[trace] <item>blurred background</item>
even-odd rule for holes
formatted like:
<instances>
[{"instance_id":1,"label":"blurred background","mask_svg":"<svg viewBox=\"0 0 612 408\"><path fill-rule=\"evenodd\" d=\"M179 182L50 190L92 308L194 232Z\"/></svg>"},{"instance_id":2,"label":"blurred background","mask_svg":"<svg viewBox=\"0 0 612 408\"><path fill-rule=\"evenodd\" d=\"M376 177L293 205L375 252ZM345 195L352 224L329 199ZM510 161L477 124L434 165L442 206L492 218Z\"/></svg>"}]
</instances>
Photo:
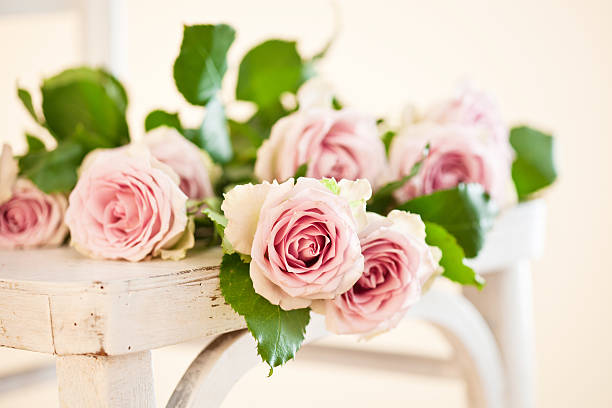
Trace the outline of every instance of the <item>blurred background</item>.
<instances>
[{"instance_id":1,"label":"blurred background","mask_svg":"<svg viewBox=\"0 0 612 408\"><path fill-rule=\"evenodd\" d=\"M608 0L431 0L426 2L413 0L341 0L337 2L340 31L327 57L319 65L320 72L333 84L344 103L381 116L397 116L408 102L423 106L452 93L459 82L469 79L496 97L509 124L526 123L553 133L558 139L560 179L546 197L548 204L548 233L545 253L533 266L537 359L538 407L612 407L612 318L611 274L612 186L612 119L612 25L612 3ZM238 64L245 51L267 37L295 38L303 55L314 55L333 33L336 18L329 1L234 0L220 1L198 0L125 0L125 61L118 75L128 89L130 127L135 138L143 132L143 119L151 109L180 110L187 123L200 121L199 110L190 110L172 82L172 65L182 38L182 24L227 22L238 30L237 38L230 52L225 98L231 100ZM244 376L223 407L254 406L280 407L292 400L294 406L376 406L465 407L463 383L453 380L434 380L423 377L339 368L300 358L268 379L263 366ZM16 83L35 91L43 78L82 61L82 31L76 12L0 15L0 141L8 141L20 152L24 130L38 130L16 98ZM365 344L355 344L352 339L332 339L349 346L382 349L406 348L433 354L448 354L448 347L431 328L415 322ZM196 343L155 352L154 357L158 402L165 403L173 386L202 345ZM54 379L49 375L47 380L19 392L0 394L0 407L55 406L57 397ZM48 360L45 356L11 350L0 350L0 375ZM35 107L41 97L34 92Z\"/></svg>"}]
</instances>

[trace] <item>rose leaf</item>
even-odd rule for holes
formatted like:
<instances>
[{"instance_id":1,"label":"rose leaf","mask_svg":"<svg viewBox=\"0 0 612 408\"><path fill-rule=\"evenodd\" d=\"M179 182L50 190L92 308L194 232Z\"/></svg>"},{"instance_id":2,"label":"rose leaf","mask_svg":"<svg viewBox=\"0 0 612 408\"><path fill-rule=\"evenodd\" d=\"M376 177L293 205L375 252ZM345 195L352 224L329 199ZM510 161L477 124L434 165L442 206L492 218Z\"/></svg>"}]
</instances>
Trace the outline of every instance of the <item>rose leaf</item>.
<instances>
[{"instance_id":1,"label":"rose leaf","mask_svg":"<svg viewBox=\"0 0 612 408\"><path fill-rule=\"evenodd\" d=\"M427 144L422 153L422 157L413 165L410 172L399 180L388 183L376 191L372 196L368 203L368 211L375 212L382 215L386 215L392 205L393 205L394 201L393 193L402 187L411 179L417 175L424 161L427 157L429 153L429 144Z\"/></svg>"},{"instance_id":2,"label":"rose leaf","mask_svg":"<svg viewBox=\"0 0 612 408\"><path fill-rule=\"evenodd\" d=\"M475 257L484 244L485 236L493 224L497 211L489 196L479 184L461 184L452 189L438 191L428 195L415 198L397 207L399 209L420 215L423 221L436 223L452 234L463 249L468 258Z\"/></svg>"},{"instance_id":3,"label":"rose leaf","mask_svg":"<svg viewBox=\"0 0 612 408\"><path fill-rule=\"evenodd\" d=\"M34 120L39 124L44 125L44 120L40 119L34 108L31 95L28 91L22 88L18 88L17 93L19 98L23 104L26 109Z\"/></svg>"},{"instance_id":4,"label":"rose leaf","mask_svg":"<svg viewBox=\"0 0 612 408\"><path fill-rule=\"evenodd\" d=\"M43 100L42 107L47 126L51 133L60 141L71 139L77 132L89 135L102 147L114 147L129 143L129 134L126 119L127 96L125 90L119 81L105 70L82 67L66 70L55 76L44 81L41 88Z\"/></svg>"},{"instance_id":5,"label":"rose leaf","mask_svg":"<svg viewBox=\"0 0 612 408\"><path fill-rule=\"evenodd\" d=\"M184 130L179 117L177 113L170 113L163 110L154 110L149 113L145 119L145 131L148 132L154 129L159 127L164 126L175 129L182 134L184 134Z\"/></svg>"},{"instance_id":6,"label":"rose leaf","mask_svg":"<svg viewBox=\"0 0 612 408\"><path fill-rule=\"evenodd\" d=\"M43 142L37 137L28 133L26 133L26 140L28 147L28 154L42 151L46 150L46 148Z\"/></svg>"},{"instance_id":7,"label":"rose leaf","mask_svg":"<svg viewBox=\"0 0 612 408\"><path fill-rule=\"evenodd\" d=\"M206 208L201 211L203 212L214 225L216 233L220 237L222 242L221 245L223 250L225 254L232 254L236 252L230 242L225 238L224 230L227 224L227 218L221 213L210 208Z\"/></svg>"},{"instance_id":8,"label":"rose leaf","mask_svg":"<svg viewBox=\"0 0 612 408\"><path fill-rule=\"evenodd\" d=\"M66 142L59 145L56 149L49 151L42 149L36 150L27 154L19 159L20 173L23 176L28 178L38 186L44 193L63 192L68 192L76 185L77 179L77 169L86 153L80 144L72 142Z\"/></svg>"},{"instance_id":9,"label":"rose leaf","mask_svg":"<svg viewBox=\"0 0 612 408\"><path fill-rule=\"evenodd\" d=\"M257 342L258 355L270 366L270 376L274 368L281 365L293 358L304 340L305 331L310 319L310 308L306 308L287 311L283 310L280 306L272 304L254 291L252 282L249 273L249 264L243 262L238 254L226 255L223 258L220 271L220 285L222 293L227 303L239 314L245 318L249 330Z\"/></svg>"},{"instance_id":10,"label":"rose leaf","mask_svg":"<svg viewBox=\"0 0 612 408\"><path fill-rule=\"evenodd\" d=\"M308 163L304 163L298 167L295 173L294 177L296 180L301 177L306 177L307 172L308 168Z\"/></svg>"},{"instance_id":11,"label":"rose leaf","mask_svg":"<svg viewBox=\"0 0 612 408\"><path fill-rule=\"evenodd\" d=\"M510 133L510 142L517 154L512 166L512 177L520 200L523 200L535 192L552 184L557 179L557 173L554 156L555 142L552 136L525 126L513 128Z\"/></svg>"},{"instance_id":12,"label":"rose leaf","mask_svg":"<svg viewBox=\"0 0 612 408\"><path fill-rule=\"evenodd\" d=\"M230 140L228 124L223 105L219 98L216 96L210 99L206 106L206 115L199 130L192 141L197 145L207 151L213 160L219 163L227 163L233 156L232 146Z\"/></svg>"},{"instance_id":13,"label":"rose leaf","mask_svg":"<svg viewBox=\"0 0 612 408\"><path fill-rule=\"evenodd\" d=\"M429 245L438 247L442 253L440 264L444 269L443 275L450 280L465 285L473 285L480 289L484 288L485 280L471 268L464 264L465 253L454 237L441 226L431 222L425 222L426 232L426 241Z\"/></svg>"},{"instance_id":14,"label":"rose leaf","mask_svg":"<svg viewBox=\"0 0 612 408\"><path fill-rule=\"evenodd\" d=\"M269 110L280 105L281 95L286 92L296 93L301 84L312 75L312 67L302 59L297 50L295 42L275 39L264 42L254 47L245 55L240 64L236 92L236 99L255 102L261 110Z\"/></svg>"},{"instance_id":15,"label":"rose leaf","mask_svg":"<svg viewBox=\"0 0 612 408\"><path fill-rule=\"evenodd\" d=\"M173 73L176 87L189 103L196 105L206 105L217 93L221 88L222 80L227 68L227 53L235 37L235 29L225 24L216 25L202 25L184 26L183 38L179 54L174 62Z\"/></svg>"}]
</instances>

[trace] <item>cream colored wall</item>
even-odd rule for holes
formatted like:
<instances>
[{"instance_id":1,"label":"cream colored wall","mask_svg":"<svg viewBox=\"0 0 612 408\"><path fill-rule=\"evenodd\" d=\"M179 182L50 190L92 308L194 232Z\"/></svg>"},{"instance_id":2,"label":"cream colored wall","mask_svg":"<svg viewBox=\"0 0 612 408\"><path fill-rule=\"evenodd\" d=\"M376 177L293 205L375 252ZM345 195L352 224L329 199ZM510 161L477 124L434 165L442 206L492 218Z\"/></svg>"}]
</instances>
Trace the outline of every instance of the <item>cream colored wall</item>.
<instances>
[{"instance_id":1,"label":"cream colored wall","mask_svg":"<svg viewBox=\"0 0 612 408\"><path fill-rule=\"evenodd\" d=\"M424 104L451 91L457 80L470 78L497 96L509 123L529 123L553 131L559 141L560 182L547 196L549 207L548 243L543 257L535 266L535 313L537 328L539 397L540 407L612 407L612 351L612 322L611 271L612 189L612 122L609 117L612 110L612 2L605 0L497 0L431 1L340 0L342 31L321 70L334 83L343 101L378 114L395 114L408 101ZM227 22L238 28L238 37L229 60L234 70L241 54L250 46L271 35L298 39L305 53L314 53L331 33L333 19L329 3L323 0L298 1L266 0L253 1L127 0L129 64L127 82L131 100L130 115L133 130L140 129L144 115L155 106L176 109L184 105L171 80L171 66L181 38L181 23ZM63 65L77 61L78 39L69 14L48 18L0 17L0 138L18 143L22 128L34 128L13 95L16 78L34 87L41 73L50 74ZM190 109L187 119L196 121L198 112Z\"/></svg>"}]
</instances>

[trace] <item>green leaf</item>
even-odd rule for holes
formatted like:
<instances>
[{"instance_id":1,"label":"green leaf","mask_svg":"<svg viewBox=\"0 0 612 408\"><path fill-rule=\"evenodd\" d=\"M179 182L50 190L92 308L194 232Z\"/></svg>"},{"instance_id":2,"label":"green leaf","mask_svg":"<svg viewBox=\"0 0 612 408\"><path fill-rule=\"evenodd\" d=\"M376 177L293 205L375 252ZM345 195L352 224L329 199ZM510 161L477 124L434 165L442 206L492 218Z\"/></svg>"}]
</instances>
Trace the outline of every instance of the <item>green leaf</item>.
<instances>
[{"instance_id":1,"label":"green leaf","mask_svg":"<svg viewBox=\"0 0 612 408\"><path fill-rule=\"evenodd\" d=\"M233 154L229 134L228 126L223 105L219 98L213 97L206 106L206 115L200 129L196 144L206 150L215 161L221 163L226 163L231 159Z\"/></svg>"},{"instance_id":2,"label":"green leaf","mask_svg":"<svg viewBox=\"0 0 612 408\"><path fill-rule=\"evenodd\" d=\"M461 184L455 188L438 191L426 196L418 197L399 206L398 209L420 214L423 221L437 223L455 237L469 258L475 257L484 244L485 235L492 227L497 211L489 196L480 184Z\"/></svg>"},{"instance_id":3,"label":"green leaf","mask_svg":"<svg viewBox=\"0 0 612 408\"><path fill-rule=\"evenodd\" d=\"M381 138L385 146L385 148L388 155L389 151L392 142L394 138L397 134L397 132L390 130L388 130L383 134Z\"/></svg>"},{"instance_id":4,"label":"green leaf","mask_svg":"<svg viewBox=\"0 0 612 408\"><path fill-rule=\"evenodd\" d=\"M26 133L26 139L28 147L28 154L31 153L47 150L43 142L37 137L33 135Z\"/></svg>"},{"instance_id":5,"label":"green leaf","mask_svg":"<svg viewBox=\"0 0 612 408\"><path fill-rule=\"evenodd\" d=\"M297 50L295 42L273 39L260 44L251 49L244 57L240 64L236 92L237 99L250 101L256 103L263 111L280 103L280 97L285 92L296 93L299 87L306 80L308 67L302 60Z\"/></svg>"},{"instance_id":6,"label":"green leaf","mask_svg":"<svg viewBox=\"0 0 612 408\"><path fill-rule=\"evenodd\" d=\"M227 225L227 218L221 213L217 211L210 208L206 208L201 211L214 223L215 230L222 241L221 243L224 253L229 254L235 253L234 249L230 242L225 238L224 230Z\"/></svg>"},{"instance_id":7,"label":"green leaf","mask_svg":"<svg viewBox=\"0 0 612 408\"><path fill-rule=\"evenodd\" d=\"M338 184L335 179L331 178L324 178L319 181L333 193L337 195L341 194L340 193L340 188Z\"/></svg>"},{"instance_id":8,"label":"green leaf","mask_svg":"<svg viewBox=\"0 0 612 408\"><path fill-rule=\"evenodd\" d=\"M33 181L40 189L46 193L61 192L69 192L76 185L77 179L77 169L86 153L80 144L71 142L67 142L59 145L56 149L51 151L39 150L24 156L19 159L19 163L21 175L26 177Z\"/></svg>"},{"instance_id":9,"label":"green leaf","mask_svg":"<svg viewBox=\"0 0 612 408\"><path fill-rule=\"evenodd\" d=\"M230 135L230 139L234 156L231 162L238 163L249 163L254 164L257 154L258 147L263 143L263 136L249 123L238 122L230 119L228 122Z\"/></svg>"},{"instance_id":10,"label":"green leaf","mask_svg":"<svg viewBox=\"0 0 612 408\"><path fill-rule=\"evenodd\" d=\"M341 101L335 96L333 96L332 99L332 106L334 110L339 110L343 109L343 105Z\"/></svg>"},{"instance_id":11,"label":"green leaf","mask_svg":"<svg viewBox=\"0 0 612 408\"><path fill-rule=\"evenodd\" d=\"M268 138L274 124L281 118L289 114L291 111L286 110L279 101L276 103L264 108L260 108L246 123L258 132L262 140Z\"/></svg>"},{"instance_id":12,"label":"green leaf","mask_svg":"<svg viewBox=\"0 0 612 408\"><path fill-rule=\"evenodd\" d=\"M26 89L18 88L17 92L19 98L28 112L29 112L31 116L37 123L41 124L45 123L38 116L34 108L31 95Z\"/></svg>"},{"instance_id":13,"label":"green leaf","mask_svg":"<svg viewBox=\"0 0 612 408\"><path fill-rule=\"evenodd\" d=\"M182 134L184 131L178 115L178 113L170 113L163 110L155 110L150 112L145 119L145 131L147 132L154 129L158 127L164 126L176 129Z\"/></svg>"},{"instance_id":14,"label":"green leaf","mask_svg":"<svg viewBox=\"0 0 612 408\"><path fill-rule=\"evenodd\" d=\"M227 68L226 55L235 37L235 29L225 24L217 25L202 25L184 26L183 38L179 54L174 63L173 73L176 86L187 101L194 105L206 105L217 93L221 88L222 80Z\"/></svg>"},{"instance_id":15,"label":"green leaf","mask_svg":"<svg viewBox=\"0 0 612 408\"><path fill-rule=\"evenodd\" d=\"M441 226L431 222L425 222L426 232L426 241L429 245L438 247L442 253L440 264L444 269L443 276L455 282L465 285L473 285L480 289L484 287L484 279L468 266L464 264L465 253L454 237Z\"/></svg>"},{"instance_id":16,"label":"green leaf","mask_svg":"<svg viewBox=\"0 0 612 408\"><path fill-rule=\"evenodd\" d=\"M307 172L308 168L308 163L303 163L305 164L300 165L296 171L294 177L296 180L301 177L306 177Z\"/></svg>"},{"instance_id":17,"label":"green leaf","mask_svg":"<svg viewBox=\"0 0 612 408\"><path fill-rule=\"evenodd\" d=\"M404 176L399 180L388 183L375 192L369 201L367 206L369 211L375 212L382 215L386 215L395 200L394 201L393 193L400 188L404 186L404 184L417 175L424 161L427 157L429 153L429 145L428 143L422 153L422 157L415 163L411 169L410 173Z\"/></svg>"},{"instance_id":18,"label":"green leaf","mask_svg":"<svg viewBox=\"0 0 612 408\"><path fill-rule=\"evenodd\" d=\"M519 198L523 199L535 192L552 184L557 179L557 173L554 156L555 146L555 142L552 136L528 127L523 126L514 128L510 131L510 142L516 153L516 158L512 166L512 177L516 187Z\"/></svg>"},{"instance_id":19,"label":"green leaf","mask_svg":"<svg viewBox=\"0 0 612 408\"><path fill-rule=\"evenodd\" d=\"M285 311L280 306L272 304L254 291L252 282L249 273L249 265L243 262L238 254L225 255L223 257L219 276L221 291L227 303L239 314L245 318L249 330L257 342L258 353L270 367L270 376L274 368L281 365L293 358L303 342L306 328L310 319L310 309L308 308Z\"/></svg>"},{"instance_id":20,"label":"green leaf","mask_svg":"<svg viewBox=\"0 0 612 408\"><path fill-rule=\"evenodd\" d=\"M77 124L74 134L68 139L60 144L67 142L74 142L79 144L88 152L95 149L100 148L111 148L115 147L113 143L109 140L97 134L88 132L83 126L82 124Z\"/></svg>"},{"instance_id":21,"label":"green leaf","mask_svg":"<svg viewBox=\"0 0 612 408\"><path fill-rule=\"evenodd\" d=\"M82 132L96 137L108 146L118 146L129 142L129 134L125 114L127 103L127 97L125 91L119 82L110 74L100 69L83 67L66 70L55 76L44 81L41 89L43 97L42 107L48 128L58 140L66 140L73 136L80 125Z\"/></svg>"},{"instance_id":22,"label":"green leaf","mask_svg":"<svg viewBox=\"0 0 612 408\"><path fill-rule=\"evenodd\" d=\"M208 218L221 228L220 231L221 235L223 234L224 230L224 229L227 225L227 218L221 213L214 210L210 208L206 208L201 211L208 216Z\"/></svg>"}]
</instances>

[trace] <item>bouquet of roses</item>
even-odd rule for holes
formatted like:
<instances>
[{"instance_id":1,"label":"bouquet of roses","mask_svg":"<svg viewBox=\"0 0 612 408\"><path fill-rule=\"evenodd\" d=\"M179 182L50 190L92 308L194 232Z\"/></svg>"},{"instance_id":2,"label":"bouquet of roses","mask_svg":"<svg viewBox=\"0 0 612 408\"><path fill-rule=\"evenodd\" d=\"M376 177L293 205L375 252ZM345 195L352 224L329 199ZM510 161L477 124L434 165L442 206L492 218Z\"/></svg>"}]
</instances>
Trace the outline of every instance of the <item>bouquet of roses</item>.
<instances>
[{"instance_id":1,"label":"bouquet of roses","mask_svg":"<svg viewBox=\"0 0 612 408\"><path fill-rule=\"evenodd\" d=\"M236 32L224 24L186 26L179 54L174 63L174 82L187 102L205 109L201 125L195 129L184 126L178 114L156 109L145 118L145 137L131 143L126 118L127 96L120 82L104 70L82 67L68 70L42 82L42 114L27 91L19 88L18 96L42 130L54 138L56 147L48 149L41 139L27 133L28 153L14 158L10 147L4 145L0 161L0 248L11 249L61 245L69 232L71 245L81 253L94 258L139 261L157 257L179 260L197 243L223 246L219 285L227 303L242 316L258 344L258 352L271 369L293 358L303 341L311 310L324 315L328 330L337 333L370 336L393 328L440 275L460 284L483 287L485 281L463 261L477 255L498 212L529 198L556 179L552 136L524 126L508 130L493 99L469 86L456 95L425 110L407 109L400 127L345 106L329 85L316 76L316 65L330 46L311 58L301 57L294 42L273 39L253 47L240 62L235 99L250 102L256 109L247 120L228 119L220 92L227 65L226 56Z\"/></svg>"}]
</instances>

